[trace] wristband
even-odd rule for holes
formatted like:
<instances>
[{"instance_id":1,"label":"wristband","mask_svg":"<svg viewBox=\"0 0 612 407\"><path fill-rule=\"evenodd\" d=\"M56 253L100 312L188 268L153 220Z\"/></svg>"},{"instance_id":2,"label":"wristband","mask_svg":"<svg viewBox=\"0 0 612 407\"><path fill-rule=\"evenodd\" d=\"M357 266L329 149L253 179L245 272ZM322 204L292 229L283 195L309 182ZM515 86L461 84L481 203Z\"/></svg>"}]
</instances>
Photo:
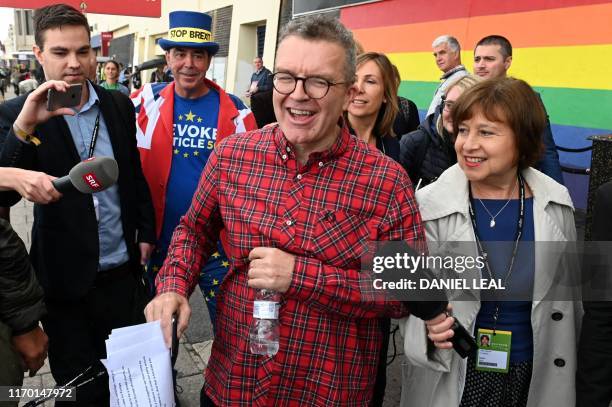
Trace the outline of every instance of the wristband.
<instances>
[{"instance_id":1,"label":"wristband","mask_svg":"<svg viewBox=\"0 0 612 407\"><path fill-rule=\"evenodd\" d=\"M29 134L23 130L19 128L16 124L13 124L13 130L16 136L20 139L28 143L35 144L33 145L39 146L41 143L40 139L38 138L34 135L33 134Z\"/></svg>"}]
</instances>

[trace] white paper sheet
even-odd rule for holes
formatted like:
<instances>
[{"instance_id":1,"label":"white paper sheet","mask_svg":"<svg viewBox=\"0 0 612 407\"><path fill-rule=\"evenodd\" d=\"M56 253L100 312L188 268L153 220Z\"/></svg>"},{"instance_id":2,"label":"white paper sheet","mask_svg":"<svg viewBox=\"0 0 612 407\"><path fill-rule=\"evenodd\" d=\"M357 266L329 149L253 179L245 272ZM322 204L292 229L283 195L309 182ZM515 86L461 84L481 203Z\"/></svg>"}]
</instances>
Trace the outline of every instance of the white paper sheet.
<instances>
[{"instance_id":1,"label":"white paper sheet","mask_svg":"<svg viewBox=\"0 0 612 407\"><path fill-rule=\"evenodd\" d=\"M170 352L165 345L159 321L113 330L106 343L107 353L107 359L101 361L106 367L109 374L110 401L112 407L171 407L175 405L170 357Z\"/></svg>"}]
</instances>

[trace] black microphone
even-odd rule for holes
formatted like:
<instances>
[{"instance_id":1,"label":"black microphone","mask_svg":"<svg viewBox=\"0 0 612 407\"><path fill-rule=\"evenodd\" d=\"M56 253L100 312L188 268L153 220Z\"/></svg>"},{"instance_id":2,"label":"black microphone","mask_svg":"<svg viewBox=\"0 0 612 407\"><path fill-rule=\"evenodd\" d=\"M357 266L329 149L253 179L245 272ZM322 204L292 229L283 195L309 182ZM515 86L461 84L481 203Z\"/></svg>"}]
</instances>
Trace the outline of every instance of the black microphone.
<instances>
[{"instance_id":1,"label":"black microphone","mask_svg":"<svg viewBox=\"0 0 612 407\"><path fill-rule=\"evenodd\" d=\"M111 157L100 156L102 157L93 157L81 162L73 167L67 176L55 179L52 183L56 190L62 193L70 192L75 190L85 194L103 191L116 183L119 171L117 162Z\"/></svg>"},{"instance_id":2,"label":"black microphone","mask_svg":"<svg viewBox=\"0 0 612 407\"><path fill-rule=\"evenodd\" d=\"M411 314L425 321L429 320L446 311L449 302L443 289L433 289L424 291L416 290L412 292L413 299L407 300L396 294L398 300L402 302L410 311ZM478 345L473 337L461 323L455 317L455 321L451 327L454 332L454 336L449 340L453 345L454 350L464 359L478 350ZM412 257L417 257L420 255L410 245L405 242L393 242L394 244L383 244L378 248L376 256L394 257L396 253L405 254ZM429 279L434 279L433 271L420 264L415 273L406 273L405 271L394 268L386 271L389 281L401 281L401 278L423 276Z\"/></svg>"}]
</instances>

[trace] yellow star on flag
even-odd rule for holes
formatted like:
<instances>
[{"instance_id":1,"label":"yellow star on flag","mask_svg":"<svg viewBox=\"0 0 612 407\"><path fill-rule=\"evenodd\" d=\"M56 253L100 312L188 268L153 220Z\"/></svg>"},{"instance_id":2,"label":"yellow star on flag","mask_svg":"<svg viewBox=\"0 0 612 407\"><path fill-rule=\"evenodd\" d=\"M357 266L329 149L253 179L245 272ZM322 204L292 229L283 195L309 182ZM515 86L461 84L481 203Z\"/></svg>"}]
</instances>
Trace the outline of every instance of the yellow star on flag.
<instances>
[{"instance_id":1,"label":"yellow star on flag","mask_svg":"<svg viewBox=\"0 0 612 407\"><path fill-rule=\"evenodd\" d=\"M190 110L189 112L186 116L186 121L193 121L191 122L195 121L193 120L195 116L195 114L193 114Z\"/></svg>"},{"instance_id":2,"label":"yellow star on flag","mask_svg":"<svg viewBox=\"0 0 612 407\"><path fill-rule=\"evenodd\" d=\"M188 153L184 153L183 156L184 158L188 158L189 156L189 154Z\"/></svg>"},{"instance_id":3,"label":"yellow star on flag","mask_svg":"<svg viewBox=\"0 0 612 407\"><path fill-rule=\"evenodd\" d=\"M179 154L179 150L177 149L175 149L174 152L175 155Z\"/></svg>"},{"instance_id":4,"label":"yellow star on flag","mask_svg":"<svg viewBox=\"0 0 612 407\"><path fill-rule=\"evenodd\" d=\"M158 266L154 266L153 268L153 272L158 272L159 271L159 267Z\"/></svg>"},{"instance_id":5,"label":"yellow star on flag","mask_svg":"<svg viewBox=\"0 0 612 407\"><path fill-rule=\"evenodd\" d=\"M183 119L183 115L179 115L178 119L181 120Z\"/></svg>"},{"instance_id":6,"label":"yellow star on flag","mask_svg":"<svg viewBox=\"0 0 612 407\"><path fill-rule=\"evenodd\" d=\"M197 122L200 123L202 122L202 118L200 117L198 117Z\"/></svg>"},{"instance_id":7,"label":"yellow star on flag","mask_svg":"<svg viewBox=\"0 0 612 407\"><path fill-rule=\"evenodd\" d=\"M220 282L216 279L213 279L213 285L218 285L219 283Z\"/></svg>"},{"instance_id":8,"label":"yellow star on flag","mask_svg":"<svg viewBox=\"0 0 612 407\"><path fill-rule=\"evenodd\" d=\"M194 151L193 154L194 156L198 156L199 155L199 151Z\"/></svg>"},{"instance_id":9,"label":"yellow star on flag","mask_svg":"<svg viewBox=\"0 0 612 407\"><path fill-rule=\"evenodd\" d=\"M211 255L213 256L211 257L216 258L220 257L220 253L218 252L216 252Z\"/></svg>"},{"instance_id":10,"label":"yellow star on flag","mask_svg":"<svg viewBox=\"0 0 612 407\"><path fill-rule=\"evenodd\" d=\"M222 266L227 267L229 266L229 262L228 261L224 261L220 264L222 264Z\"/></svg>"},{"instance_id":11,"label":"yellow star on flag","mask_svg":"<svg viewBox=\"0 0 612 407\"><path fill-rule=\"evenodd\" d=\"M211 289L209 293L209 296L212 297L210 298L215 297L215 292Z\"/></svg>"}]
</instances>

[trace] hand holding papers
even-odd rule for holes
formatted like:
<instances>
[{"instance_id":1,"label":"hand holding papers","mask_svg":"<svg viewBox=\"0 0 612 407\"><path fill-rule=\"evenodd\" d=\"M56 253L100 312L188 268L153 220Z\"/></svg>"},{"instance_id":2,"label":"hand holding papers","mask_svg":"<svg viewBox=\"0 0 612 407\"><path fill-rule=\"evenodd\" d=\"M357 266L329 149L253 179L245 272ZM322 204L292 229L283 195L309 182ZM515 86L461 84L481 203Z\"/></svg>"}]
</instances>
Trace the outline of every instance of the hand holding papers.
<instances>
[{"instance_id":1,"label":"hand holding papers","mask_svg":"<svg viewBox=\"0 0 612 407\"><path fill-rule=\"evenodd\" d=\"M175 406L173 390L172 374L169 349L166 347L159 321L122 328L114 329L106 342L107 359L102 361L108 371L110 394L110 405L120 407L150 406L155 407L171 407Z\"/></svg>"}]
</instances>

